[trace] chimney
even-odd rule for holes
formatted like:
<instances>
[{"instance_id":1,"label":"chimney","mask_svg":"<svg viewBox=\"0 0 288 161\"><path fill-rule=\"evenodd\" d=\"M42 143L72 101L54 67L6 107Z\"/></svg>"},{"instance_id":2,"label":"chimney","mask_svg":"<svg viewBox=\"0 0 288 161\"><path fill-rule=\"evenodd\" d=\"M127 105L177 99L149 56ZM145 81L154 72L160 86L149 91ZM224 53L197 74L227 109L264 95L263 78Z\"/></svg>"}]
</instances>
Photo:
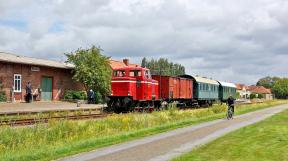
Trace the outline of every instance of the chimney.
<instances>
[{"instance_id":1,"label":"chimney","mask_svg":"<svg viewBox=\"0 0 288 161\"><path fill-rule=\"evenodd\" d=\"M123 63L127 66L129 66L129 59L123 59Z\"/></svg>"}]
</instances>

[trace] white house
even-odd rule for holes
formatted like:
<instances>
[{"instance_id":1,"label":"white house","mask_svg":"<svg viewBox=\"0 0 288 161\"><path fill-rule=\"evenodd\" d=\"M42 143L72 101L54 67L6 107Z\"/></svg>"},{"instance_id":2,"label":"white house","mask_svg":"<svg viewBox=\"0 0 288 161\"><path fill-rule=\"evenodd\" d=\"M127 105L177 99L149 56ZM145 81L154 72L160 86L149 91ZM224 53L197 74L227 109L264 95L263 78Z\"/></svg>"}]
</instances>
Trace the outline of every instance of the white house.
<instances>
[{"instance_id":1,"label":"white house","mask_svg":"<svg viewBox=\"0 0 288 161\"><path fill-rule=\"evenodd\" d=\"M236 93L237 91L240 95L240 98L238 99L249 99L251 92L250 90L249 92L249 87L243 84L236 84Z\"/></svg>"}]
</instances>

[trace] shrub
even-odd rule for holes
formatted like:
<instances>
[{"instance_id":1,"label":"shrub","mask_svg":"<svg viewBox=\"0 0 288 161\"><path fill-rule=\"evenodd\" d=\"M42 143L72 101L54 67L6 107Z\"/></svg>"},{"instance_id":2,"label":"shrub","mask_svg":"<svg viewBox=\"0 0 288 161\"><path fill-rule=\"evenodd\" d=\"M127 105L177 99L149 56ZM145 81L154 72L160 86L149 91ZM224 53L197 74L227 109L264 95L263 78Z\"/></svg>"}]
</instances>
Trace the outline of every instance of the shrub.
<instances>
[{"instance_id":1,"label":"shrub","mask_svg":"<svg viewBox=\"0 0 288 161\"><path fill-rule=\"evenodd\" d=\"M236 98L239 99L241 97L239 92L236 92Z\"/></svg>"},{"instance_id":2,"label":"shrub","mask_svg":"<svg viewBox=\"0 0 288 161\"><path fill-rule=\"evenodd\" d=\"M252 93L251 95L250 93L250 99L252 99L256 98L256 94Z\"/></svg>"},{"instance_id":3,"label":"shrub","mask_svg":"<svg viewBox=\"0 0 288 161\"><path fill-rule=\"evenodd\" d=\"M4 91L0 91L0 102L6 102L7 98L6 97L6 93Z\"/></svg>"},{"instance_id":4,"label":"shrub","mask_svg":"<svg viewBox=\"0 0 288 161\"><path fill-rule=\"evenodd\" d=\"M258 98L260 99L265 97L264 96L263 94L258 94Z\"/></svg>"},{"instance_id":5,"label":"shrub","mask_svg":"<svg viewBox=\"0 0 288 161\"><path fill-rule=\"evenodd\" d=\"M3 90L2 92L3 86L1 81L0 84L0 102L6 102L7 99L6 94Z\"/></svg>"},{"instance_id":6,"label":"shrub","mask_svg":"<svg viewBox=\"0 0 288 161\"><path fill-rule=\"evenodd\" d=\"M99 103L103 103L103 99L101 94L99 93L101 92L96 91L95 94L95 100L94 100L96 104Z\"/></svg>"},{"instance_id":7,"label":"shrub","mask_svg":"<svg viewBox=\"0 0 288 161\"><path fill-rule=\"evenodd\" d=\"M86 92L82 91L66 90L68 91L65 91L64 95L64 99L69 100L78 100L76 99L81 100L85 100L87 99L87 95Z\"/></svg>"}]
</instances>

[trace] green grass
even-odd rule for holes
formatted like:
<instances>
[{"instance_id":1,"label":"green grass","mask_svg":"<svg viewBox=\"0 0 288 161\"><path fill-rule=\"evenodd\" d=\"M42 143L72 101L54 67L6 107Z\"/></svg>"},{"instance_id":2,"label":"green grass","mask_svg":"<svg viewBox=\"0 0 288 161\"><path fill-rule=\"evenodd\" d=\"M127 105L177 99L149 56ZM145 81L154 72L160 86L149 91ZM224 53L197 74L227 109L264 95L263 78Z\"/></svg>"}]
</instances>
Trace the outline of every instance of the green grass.
<instances>
[{"instance_id":1,"label":"green grass","mask_svg":"<svg viewBox=\"0 0 288 161\"><path fill-rule=\"evenodd\" d=\"M242 128L236 131L226 135L208 144L198 148L191 152L180 157L173 159L173 161L288 161L288 110L287 110L258 123Z\"/></svg>"},{"instance_id":2,"label":"green grass","mask_svg":"<svg viewBox=\"0 0 288 161\"><path fill-rule=\"evenodd\" d=\"M102 147L154 134L163 132L182 127L209 121L225 117L226 105L219 105L212 108L188 110L173 110L173 109L165 111L141 114L130 113L130 114L113 115L100 120L76 121L71 121L67 120L61 121L50 121L49 124L42 124L32 127L23 127L19 128L3 127L0 128L0 156L1 160L11 160L15 161L32 160L50 160ZM242 105L236 108L236 114L241 114L276 105L287 103L287 101L273 101L254 105Z\"/></svg>"}]
</instances>

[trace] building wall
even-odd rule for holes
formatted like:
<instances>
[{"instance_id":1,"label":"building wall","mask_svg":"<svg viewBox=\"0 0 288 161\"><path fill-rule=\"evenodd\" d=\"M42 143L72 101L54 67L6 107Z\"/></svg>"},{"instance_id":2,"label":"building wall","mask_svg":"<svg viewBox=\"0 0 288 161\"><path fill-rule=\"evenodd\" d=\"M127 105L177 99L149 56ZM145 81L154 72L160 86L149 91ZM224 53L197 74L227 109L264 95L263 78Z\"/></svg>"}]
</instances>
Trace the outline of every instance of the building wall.
<instances>
[{"instance_id":1,"label":"building wall","mask_svg":"<svg viewBox=\"0 0 288 161\"><path fill-rule=\"evenodd\" d=\"M244 89L245 90L238 90L238 88L236 92L239 92L241 100L242 99L248 99L250 96L251 92Z\"/></svg>"},{"instance_id":2,"label":"building wall","mask_svg":"<svg viewBox=\"0 0 288 161\"><path fill-rule=\"evenodd\" d=\"M273 94L265 94L265 99L268 100L273 100Z\"/></svg>"},{"instance_id":3,"label":"building wall","mask_svg":"<svg viewBox=\"0 0 288 161\"><path fill-rule=\"evenodd\" d=\"M70 69L65 69L46 67L36 66L40 68L40 71L31 71L32 66L28 65L19 64L7 63L0 62L0 80L2 83L7 96L7 100L11 101L11 88L13 87L14 83L14 74L21 74L22 78L22 80L21 84L22 88L21 92L14 92L16 102L17 101L23 101L24 99L25 93L26 95L25 87L28 81L32 82L31 83L33 92L37 93L37 89L41 87L41 78L45 76L46 77L51 77L52 79L52 99L54 100L58 100L62 98L63 98L64 91L68 89L75 90L83 90L83 86L80 84L72 80L72 76L71 71ZM40 100L40 95L35 99Z\"/></svg>"}]
</instances>

